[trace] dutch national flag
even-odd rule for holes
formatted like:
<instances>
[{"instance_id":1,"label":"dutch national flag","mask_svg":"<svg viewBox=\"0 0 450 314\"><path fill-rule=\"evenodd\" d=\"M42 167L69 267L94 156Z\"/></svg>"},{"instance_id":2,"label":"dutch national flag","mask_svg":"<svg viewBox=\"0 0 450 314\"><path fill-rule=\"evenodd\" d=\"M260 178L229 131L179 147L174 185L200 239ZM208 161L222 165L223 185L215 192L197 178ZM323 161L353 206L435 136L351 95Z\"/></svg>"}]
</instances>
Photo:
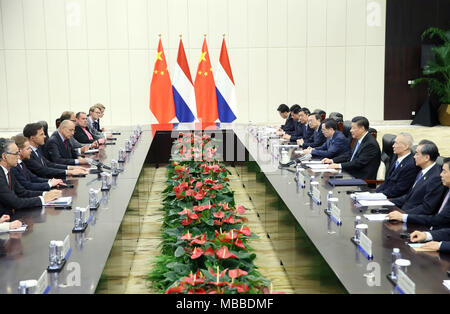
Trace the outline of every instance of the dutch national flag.
<instances>
[{"instance_id":1,"label":"dutch national flag","mask_svg":"<svg viewBox=\"0 0 450 314\"><path fill-rule=\"evenodd\" d=\"M219 120L225 123L230 123L237 119L237 103L236 98L234 81L229 60L227 51L224 38L223 39L219 62L216 70L215 79Z\"/></svg>"},{"instance_id":2,"label":"dutch national flag","mask_svg":"<svg viewBox=\"0 0 450 314\"><path fill-rule=\"evenodd\" d=\"M177 119L182 123L194 122L197 118L196 101L195 92L183 44L181 38L180 40L176 65L175 67L172 87Z\"/></svg>"}]
</instances>

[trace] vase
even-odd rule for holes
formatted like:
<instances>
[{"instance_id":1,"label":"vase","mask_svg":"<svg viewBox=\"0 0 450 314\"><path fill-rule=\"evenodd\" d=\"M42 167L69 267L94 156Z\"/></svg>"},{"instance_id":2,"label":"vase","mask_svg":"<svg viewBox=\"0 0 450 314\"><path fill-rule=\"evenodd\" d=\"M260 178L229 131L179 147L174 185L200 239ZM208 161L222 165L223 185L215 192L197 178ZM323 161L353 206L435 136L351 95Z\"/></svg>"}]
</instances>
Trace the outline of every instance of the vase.
<instances>
[{"instance_id":1,"label":"vase","mask_svg":"<svg viewBox=\"0 0 450 314\"><path fill-rule=\"evenodd\" d=\"M438 115L441 125L450 126L450 104L441 104L438 110Z\"/></svg>"}]
</instances>

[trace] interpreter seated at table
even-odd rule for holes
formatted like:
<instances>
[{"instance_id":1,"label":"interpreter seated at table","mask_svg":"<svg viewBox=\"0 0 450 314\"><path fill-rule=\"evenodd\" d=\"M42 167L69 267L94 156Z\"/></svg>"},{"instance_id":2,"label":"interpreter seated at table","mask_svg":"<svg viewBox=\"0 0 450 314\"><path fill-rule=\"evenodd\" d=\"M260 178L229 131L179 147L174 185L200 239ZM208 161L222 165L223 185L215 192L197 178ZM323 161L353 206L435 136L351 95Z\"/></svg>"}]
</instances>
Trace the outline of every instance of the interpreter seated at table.
<instances>
[{"instance_id":1,"label":"interpreter seated at table","mask_svg":"<svg viewBox=\"0 0 450 314\"><path fill-rule=\"evenodd\" d=\"M97 129L98 125L98 121L100 117L101 113L101 111L98 107L94 106L93 106L89 109L89 113L87 123L87 127L90 133L94 136L95 140L104 139L105 139L112 136L111 134L105 135Z\"/></svg>"},{"instance_id":2,"label":"interpreter seated at table","mask_svg":"<svg viewBox=\"0 0 450 314\"><path fill-rule=\"evenodd\" d=\"M283 135L283 139L288 140L291 142L295 142L299 139L307 138L311 136L313 133L313 129L311 129L308 125L308 117L310 113L309 109L304 107L299 110L296 107L295 112L299 111L298 112L298 122L296 125L295 132L292 134L287 134Z\"/></svg>"},{"instance_id":3,"label":"interpreter seated at table","mask_svg":"<svg viewBox=\"0 0 450 314\"><path fill-rule=\"evenodd\" d=\"M315 148L320 146L324 144L326 140L326 138L323 133L322 130L321 118L320 114L316 113L313 113L309 115L308 120L308 124L309 128L314 131L306 138L300 139L297 140L297 144L304 149L309 148Z\"/></svg>"},{"instance_id":4,"label":"interpreter seated at table","mask_svg":"<svg viewBox=\"0 0 450 314\"><path fill-rule=\"evenodd\" d=\"M11 173L11 168L16 167L19 153L19 150L14 141L8 139L0 138L0 197L0 215L6 214L9 215L13 215L16 210L41 206L48 202L56 199L61 196L61 191L57 190L53 190L48 192L35 191L31 191L24 189Z\"/></svg>"},{"instance_id":5,"label":"interpreter seated at table","mask_svg":"<svg viewBox=\"0 0 450 314\"><path fill-rule=\"evenodd\" d=\"M360 116L358 116L352 119L351 133L356 142L351 150L350 154L343 154L332 159L327 159L323 160L323 163L331 163L327 168L336 169L341 169L347 172L357 179L376 179L377 174L381 159L381 153L379 145L375 138L368 132L369 128L369 122L367 118Z\"/></svg>"},{"instance_id":6,"label":"interpreter seated at table","mask_svg":"<svg viewBox=\"0 0 450 314\"><path fill-rule=\"evenodd\" d=\"M6 231L17 229L22 226L22 222L18 220L17 220L10 222L10 216L8 215L2 215L0 218L0 232L8 232Z\"/></svg>"},{"instance_id":7,"label":"interpreter seated at table","mask_svg":"<svg viewBox=\"0 0 450 314\"><path fill-rule=\"evenodd\" d=\"M421 168L415 180L415 182L409 192L400 197L392 199L391 200L394 204L408 214L429 215L435 214L438 210L443 199L444 194L448 189L443 184L440 176L441 168L436 162L439 152L437 147L433 142L426 140L422 140L417 147L414 157L416 165Z\"/></svg>"},{"instance_id":8,"label":"interpreter seated at table","mask_svg":"<svg viewBox=\"0 0 450 314\"><path fill-rule=\"evenodd\" d=\"M93 106L96 107L100 110L100 113L97 120L94 122L94 126L97 130L97 131L101 132L105 132L105 128L101 128L100 125L100 119L103 118L106 107L102 104L100 103L98 103Z\"/></svg>"},{"instance_id":9,"label":"interpreter seated at table","mask_svg":"<svg viewBox=\"0 0 450 314\"><path fill-rule=\"evenodd\" d=\"M421 168L416 166L415 161L411 152L411 147L413 144L413 137L408 133L399 133L395 139L393 146L393 152L397 157L395 162L391 163L390 168L384 182L376 189L376 193L382 193L389 198L394 198L406 194L413 184L418 173Z\"/></svg>"},{"instance_id":10,"label":"interpreter seated at table","mask_svg":"<svg viewBox=\"0 0 450 314\"><path fill-rule=\"evenodd\" d=\"M350 145L347 139L341 132L337 130L337 122L333 119L328 118L323 121L321 125L321 131L326 139L326 141L320 146L313 148L314 147L309 147L302 152L305 154L310 154L314 157L319 158L333 158L339 155L344 154L349 151Z\"/></svg>"},{"instance_id":11,"label":"interpreter seated at table","mask_svg":"<svg viewBox=\"0 0 450 314\"><path fill-rule=\"evenodd\" d=\"M450 200L449 202L450 192L449 188L450 186L450 158L446 158L444 162L440 176L441 178L442 184L445 188L445 192L441 201L440 206L436 214L432 215L410 214L404 214L398 211L394 211L388 214L389 220L395 220L410 223L422 225L431 226L434 230L442 228L450 228Z\"/></svg>"},{"instance_id":12,"label":"interpreter seated at table","mask_svg":"<svg viewBox=\"0 0 450 314\"><path fill-rule=\"evenodd\" d=\"M29 142L27 138L21 135L16 135L12 139L19 148L19 154L18 165L10 170L14 176L25 189L33 191L48 191L52 188L61 185L67 185L60 179L51 178L53 179L43 178L39 177L29 171L23 161L29 159L32 151Z\"/></svg>"},{"instance_id":13,"label":"interpreter seated at table","mask_svg":"<svg viewBox=\"0 0 450 314\"><path fill-rule=\"evenodd\" d=\"M44 145L45 137L42 126L37 123L30 123L25 126L23 130L23 134L29 141L32 152L29 159L22 160L29 170L39 177L50 178L66 178L67 176L83 174L88 174L88 170L83 167L77 166L64 165L52 162L45 158L41 146Z\"/></svg>"},{"instance_id":14,"label":"interpreter seated at table","mask_svg":"<svg viewBox=\"0 0 450 314\"><path fill-rule=\"evenodd\" d=\"M438 251L446 253L450 253L450 227L445 229L435 230L427 232L418 231L414 231L410 236L410 242L427 242L420 248L422 248L434 251Z\"/></svg>"},{"instance_id":15,"label":"interpreter seated at table","mask_svg":"<svg viewBox=\"0 0 450 314\"><path fill-rule=\"evenodd\" d=\"M295 126L298 121L298 116L296 121L293 116L293 112L295 108L301 109L301 108L298 104L294 104L287 110L289 110L289 114L286 122L284 126L281 126L278 130L276 135L281 136L285 134L293 134L295 131ZM282 116L283 118L283 116L280 112L280 116Z\"/></svg>"}]
</instances>

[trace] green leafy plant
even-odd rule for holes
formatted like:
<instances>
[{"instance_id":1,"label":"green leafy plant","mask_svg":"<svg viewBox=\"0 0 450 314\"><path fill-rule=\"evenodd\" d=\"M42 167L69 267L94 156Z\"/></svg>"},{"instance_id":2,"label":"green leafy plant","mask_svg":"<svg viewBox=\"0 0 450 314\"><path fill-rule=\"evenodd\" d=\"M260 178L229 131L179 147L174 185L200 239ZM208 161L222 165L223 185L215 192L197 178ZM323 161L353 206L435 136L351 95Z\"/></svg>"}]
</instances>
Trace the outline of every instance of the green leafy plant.
<instances>
[{"instance_id":1,"label":"green leafy plant","mask_svg":"<svg viewBox=\"0 0 450 314\"><path fill-rule=\"evenodd\" d=\"M413 87L420 83L427 83L431 93L439 97L440 102L443 104L450 104L450 30L446 31L435 27L429 27L422 35L422 41L428 36L431 39L437 36L443 44L441 45L433 47L432 50L434 56L434 60L430 61L424 66L423 73L426 77L418 78L413 81L412 87Z\"/></svg>"}]
</instances>

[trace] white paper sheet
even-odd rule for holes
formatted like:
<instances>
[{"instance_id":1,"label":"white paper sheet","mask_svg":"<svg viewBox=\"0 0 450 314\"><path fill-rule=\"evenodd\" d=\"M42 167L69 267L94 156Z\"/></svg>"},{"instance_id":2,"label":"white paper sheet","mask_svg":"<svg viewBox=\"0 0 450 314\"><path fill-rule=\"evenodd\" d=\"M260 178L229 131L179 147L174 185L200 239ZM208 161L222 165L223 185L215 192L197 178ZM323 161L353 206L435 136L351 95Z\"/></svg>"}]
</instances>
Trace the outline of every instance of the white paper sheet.
<instances>
[{"instance_id":1,"label":"white paper sheet","mask_svg":"<svg viewBox=\"0 0 450 314\"><path fill-rule=\"evenodd\" d=\"M311 160L307 161L302 161L302 164L321 164L323 163L319 160Z\"/></svg>"},{"instance_id":2,"label":"white paper sheet","mask_svg":"<svg viewBox=\"0 0 450 314\"><path fill-rule=\"evenodd\" d=\"M326 172L331 173L335 173L339 172L335 169L320 169L312 168L312 171L316 173L322 173Z\"/></svg>"},{"instance_id":3,"label":"white paper sheet","mask_svg":"<svg viewBox=\"0 0 450 314\"><path fill-rule=\"evenodd\" d=\"M361 206L395 206L395 204L387 200L362 200L358 201Z\"/></svg>"},{"instance_id":4,"label":"white paper sheet","mask_svg":"<svg viewBox=\"0 0 450 314\"><path fill-rule=\"evenodd\" d=\"M328 165L329 164L307 164L308 167L314 170L315 169L327 169Z\"/></svg>"},{"instance_id":5,"label":"white paper sheet","mask_svg":"<svg viewBox=\"0 0 450 314\"><path fill-rule=\"evenodd\" d=\"M27 225L23 225L22 227L16 229L10 230L0 231L0 233L15 232L22 232L26 231L27 227Z\"/></svg>"},{"instance_id":6,"label":"white paper sheet","mask_svg":"<svg viewBox=\"0 0 450 314\"><path fill-rule=\"evenodd\" d=\"M71 205L72 203L72 197L70 196L68 197L61 197L53 201L51 201L45 204L44 206L60 206Z\"/></svg>"},{"instance_id":7,"label":"white paper sheet","mask_svg":"<svg viewBox=\"0 0 450 314\"><path fill-rule=\"evenodd\" d=\"M367 220L372 221L384 221L388 220L387 215L385 214L365 214L364 216Z\"/></svg>"},{"instance_id":8,"label":"white paper sheet","mask_svg":"<svg viewBox=\"0 0 450 314\"><path fill-rule=\"evenodd\" d=\"M450 280L444 280L443 283L445 287L449 290L450 290Z\"/></svg>"},{"instance_id":9,"label":"white paper sheet","mask_svg":"<svg viewBox=\"0 0 450 314\"><path fill-rule=\"evenodd\" d=\"M354 193L350 195L352 199L361 200L385 200L388 198L382 193L376 193L364 192L360 192L358 193Z\"/></svg>"}]
</instances>

